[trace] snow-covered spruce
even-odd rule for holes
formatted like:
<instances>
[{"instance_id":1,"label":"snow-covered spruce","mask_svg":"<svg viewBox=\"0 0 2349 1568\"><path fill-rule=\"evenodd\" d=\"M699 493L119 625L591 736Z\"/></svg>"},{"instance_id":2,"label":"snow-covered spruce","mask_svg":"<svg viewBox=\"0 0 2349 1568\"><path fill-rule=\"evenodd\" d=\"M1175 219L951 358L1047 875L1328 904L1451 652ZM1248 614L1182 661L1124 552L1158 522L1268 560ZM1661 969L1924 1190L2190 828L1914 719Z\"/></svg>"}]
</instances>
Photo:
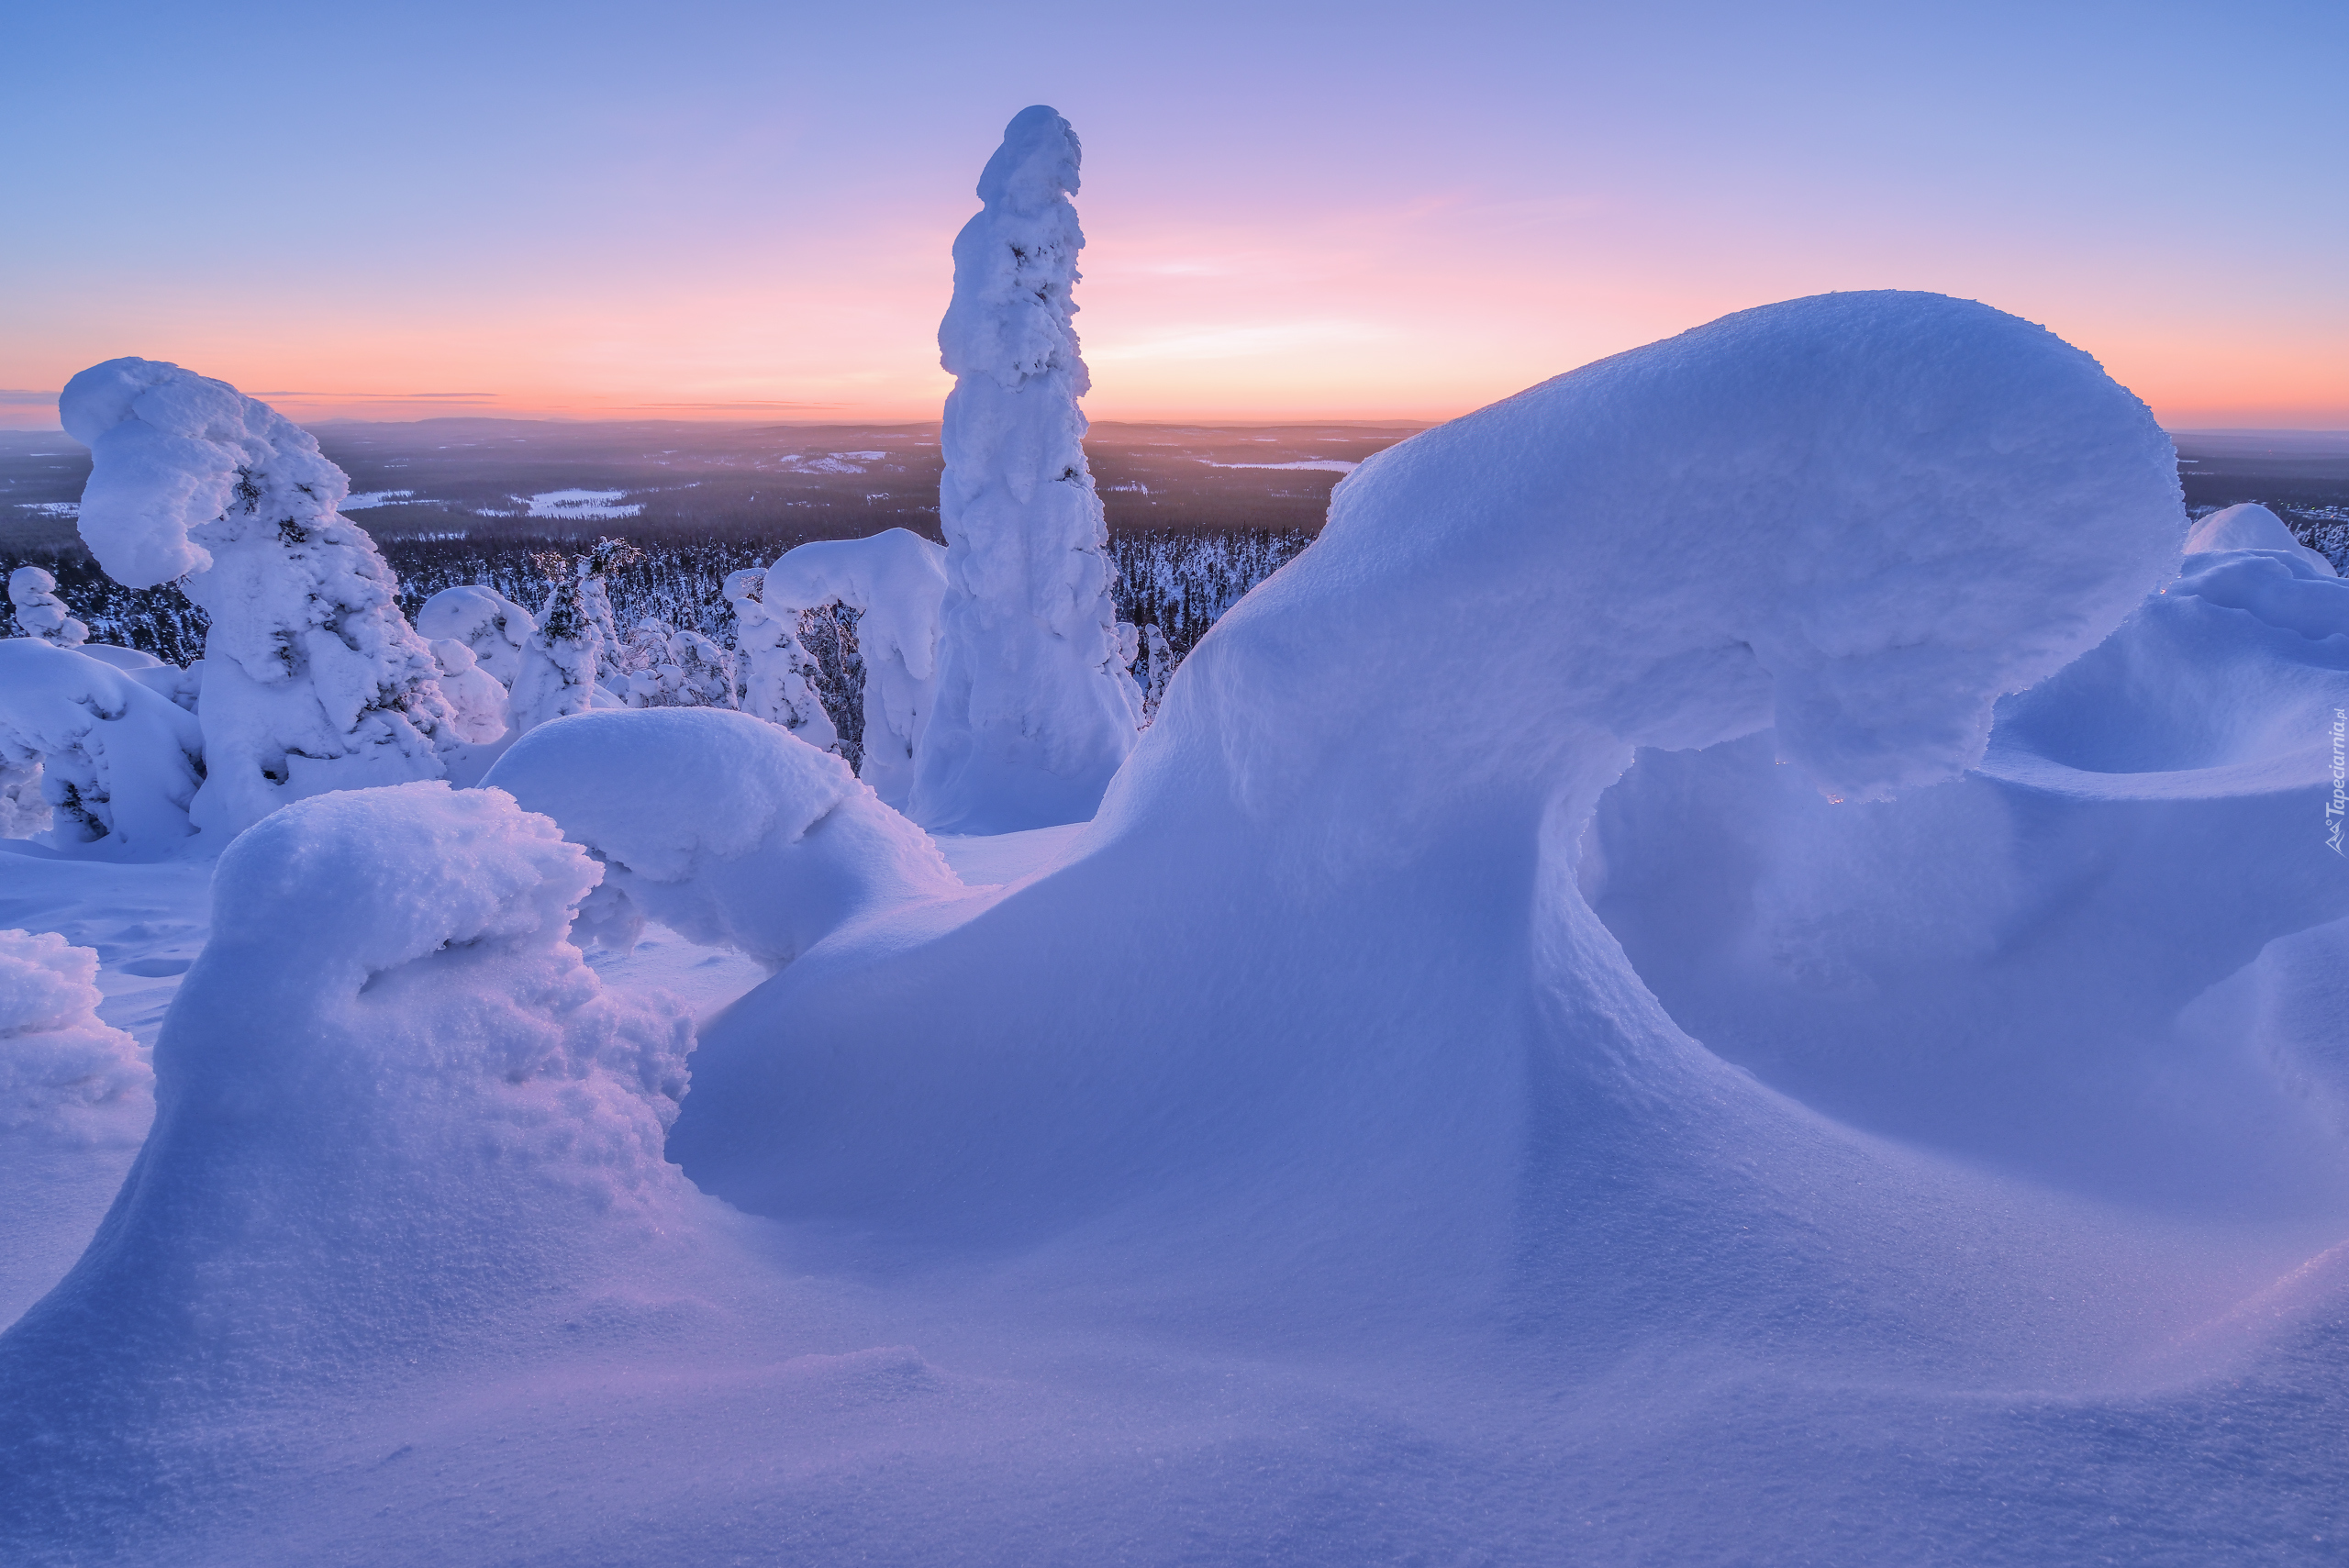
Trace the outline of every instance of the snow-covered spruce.
<instances>
[{"instance_id":1,"label":"snow-covered spruce","mask_svg":"<svg viewBox=\"0 0 2349 1568\"><path fill-rule=\"evenodd\" d=\"M43 830L53 847L100 846L141 856L169 852L192 834L191 810L199 800L206 742L198 719L129 673L82 651L57 648L35 638L0 639L0 785L8 837L28 837ZM26 787L34 779L52 819L40 825Z\"/></svg>"},{"instance_id":2,"label":"snow-covered spruce","mask_svg":"<svg viewBox=\"0 0 2349 1568\"><path fill-rule=\"evenodd\" d=\"M507 688L478 663L472 647L457 638L440 638L430 644L440 673L439 685L451 710L451 723L456 738L469 745L486 745L502 739L510 728L510 700Z\"/></svg>"},{"instance_id":3,"label":"snow-covered spruce","mask_svg":"<svg viewBox=\"0 0 2349 1568\"><path fill-rule=\"evenodd\" d=\"M2256 503L2244 503L2222 509L2199 520L2190 532L2185 549L2188 555L2218 551L2255 550L2278 552L2308 563L2327 575L2338 575L2329 559L2301 543L2286 522L2270 509Z\"/></svg>"},{"instance_id":4,"label":"snow-covered spruce","mask_svg":"<svg viewBox=\"0 0 2349 1568\"><path fill-rule=\"evenodd\" d=\"M710 638L690 628L682 630L659 617L641 617L618 652L613 687L628 706L734 706L735 661L732 654Z\"/></svg>"},{"instance_id":5,"label":"snow-covered spruce","mask_svg":"<svg viewBox=\"0 0 2349 1568\"><path fill-rule=\"evenodd\" d=\"M415 624L418 634L429 639L456 639L472 650L478 666L510 690L519 674L523 652L537 629L536 620L527 609L507 598L491 586L466 584L437 592L420 606Z\"/></svg>"},{"instance_id":6,"label":"snow-covered spruce","mask_svg":"<svg viewBox=\"0 0 2349 1568\"><path fill-rule=\"evenodd\" d=\"M1147 653L1147 679L1145 683L1143 705L1143 722L1145 726L1152 722L1163 701L1166 685L1173 673L1175 662L1169 641L1162 628L1156 623L1147 623L1141 628Z\"/></svg>"},{"instance_id":7,"label":"snow-covered spruce","mask_svg":"<svg viewBox=\"0 0 2349 1568\"><path fill-rule=\"evenodd\" d=\"M798 639L798 616L775 613L763 599L766 572L754 568L734 572L725 579L724 593L735 613L740 710L789 730L819 750L833 750L839 738L813 684L818 663Z\"/></svg>"},{"instance_id":8,"label":"snow-covered spruce","mask_svg":"<svg viewBox=\"0 0 2349 1568\"><path fill-rule=\"evenodd\" d=\"M533 558L549 590L523 656L511 695L512 727L517 736L555 717L588 711L596 706L597 681L619 649L606 583L607 572L633 556L632 546L607 537L573 559L550 550Z\"/></svg>"},{"instance_id":9,"label":"snow-covered spruce","mask_svg":"<svg viewBox=\"0 0 2349 1568\"><path fill-rule=\"evenodd\" d=\"M93 949L70 945L59 933L0 930L0 1134L33 1129L82 1141L134 1142L143 1135L153 1076L131 1036L101 1021L95 1011L103 996L95 984L99 956Z\"/></svg>"},{"instance_id":10,"label":"snow-covered spruce","mask_svg":"<svg viewBox=\"0 0 2349 1568\"><path fill-rule=\"evenodd\" d=\"M337 513L349 482L306 431L228 384L166 363L128 357L96 365L72 377L59 400L67 432L92 449L93 467L79 517L82 535L110 576L133 588L180 579L188 596L210 615L198 717L204 734L205 779L190 814L198 828L229 838L285 803L322 792L440 776L448 715L429 649L399 614L393 577L366 533Z\"/></svg>"},{"instance_id":11,"label":"snow-covered spruce","mask_svg":"<svg viewBox=\"0 0 2349 1568\"><path fill-rule=\"evenodd\" d=\"M781 968L835 929L876 911L966 892L925 833L878 800L841 758L746 714L712 708L674 708L641 712L605 711L540 726L520 740L492 768L484 784L509 792L526 809L545 814L607 866L606 881L582 910L582 927L607 947L629 947L648 914L695 941L731 947L772 968Z\"/></svg>"},{"instance_id":12,"label":"snow-covered spruce","mask_svg":"<svg viewBox=\"0 0 2349 1568\"><path fill-rule=\"evenodd\" d=\"M948 546L937 693L916 759L910 815L934 830L998 832L1086 819L1136 740L1141 697L1121 658L1105 516L1081 445L1086 424L1077 404L1090 384L1071 322L1082 234L1069 197L1079 189L1080 144L1066 120L1040 105L1016 116L977 183L983 208L956 237L954 295L939 332L942 366L958 379L944 406L940 517Z\"/></svg>"},{"instance_id":13,"label":"snow-covered spruce","mask_svg":"<svg viewBox=\"0 0 2349 1568\"><path fill-rule=\"evenodd\" d=\"M65 648L78 647L88 639L89 628L84 622L72 617L67 606L55 592L57 585L54 576L44 569L28 565L16 569L10 575L7 591L20 633Z\"/></svg>"},{"instance_id":14,"label":"snow-covered spruce","mask_svg":"<svg viewBox=\"0 0 2349 1568\"><path fill-rule=\"evenodd\" d=\"M859 612L855 640L864 666L861 778L886 805L907 811L914 790L917 762L934 704L949 551L905 528L890 528L864 539L813 541L786 551L765 573L763 597L773 614L797 620L839 604Z\"/></svg>"}]
</instances>

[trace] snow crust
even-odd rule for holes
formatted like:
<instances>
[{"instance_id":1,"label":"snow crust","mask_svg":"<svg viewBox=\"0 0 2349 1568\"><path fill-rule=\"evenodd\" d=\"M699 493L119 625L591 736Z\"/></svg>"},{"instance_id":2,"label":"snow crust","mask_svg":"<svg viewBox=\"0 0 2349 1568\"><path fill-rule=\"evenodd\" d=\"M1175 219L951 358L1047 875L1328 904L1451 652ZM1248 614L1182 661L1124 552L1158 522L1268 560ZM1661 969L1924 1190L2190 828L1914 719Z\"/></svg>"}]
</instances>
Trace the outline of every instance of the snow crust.
<instances>
[{"instance_id":1,"label":"snow crust","mask_svg":"<svg viewBox=\"0 0 2349 1568\"><path fill-rule=\"evenodd\" d=\"M789 617L838 603L860 612L855 634L864 666L863 761L860 776L884 802L902 811L911 806L919 754L935 701L949 551L905 528L891 528L863 539L810 541L789 550L767 569L762 596L774 614ZM818 746L828 744L796 725L794 730Z\"/></svg>"},{"instance_id":2,"label":"snow crust","mask_svg":"<svg viewBox=\"0 0 2349 1568\"><path fill-rule=\"evenodd\" d=\"M876 798L842 760L750 715L710 707L588 714L539 727L503 756L484 781L560 824L565 838L588 849L607 868L606 884L582 918L593 920L598 940L625 949L648 916L697 942L733 948L771 968L781 968L841 925L878 909L962 894L963 886L927 836Z\"/></svg>"},{"instance_id":3,"label":"snow crust","mask_svg":"<svg viewBox=\"0 0 2349 1568\"><path fill-rule=\"evenodd\" d=\"M944 409L940 517L948 546L936 696L917 759L910 808L915 818L940 831L1000 832L1085 819L1135 741L1141 697L1120 661L1105 517L1081 443L1086 424L1076 402L1090 385L1072 322L1082 233L1070 198L1079 188L1080 145L1065 119L1039 105L1016 116L977 184L983 208L956 237L954 295L939 332L942 366L957 379Z\"/></svg>"}]
</instances>

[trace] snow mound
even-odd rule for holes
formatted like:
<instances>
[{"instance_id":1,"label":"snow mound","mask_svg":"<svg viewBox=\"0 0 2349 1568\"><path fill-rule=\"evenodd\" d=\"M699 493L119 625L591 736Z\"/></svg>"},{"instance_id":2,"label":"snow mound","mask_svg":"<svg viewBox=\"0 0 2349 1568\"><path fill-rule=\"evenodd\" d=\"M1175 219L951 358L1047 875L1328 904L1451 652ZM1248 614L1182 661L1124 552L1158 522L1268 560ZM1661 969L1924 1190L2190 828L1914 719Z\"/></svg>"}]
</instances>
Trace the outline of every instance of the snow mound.
<instances>
[{"instance_id":1,"label":"snow mound","mask_svg":"<svg viewBox=\"0 0 2349 1568\"><path fill-rule=\"evenodd\" d=\"M103 996L95 984L99 955L91 949L71 945L58 933L0 930L0 1134L30 1128L91 1141L136 1142L143 1129L153 1077L130 1035L100 1022L95 1010Z\"/></svg>"},{"instance_id":2,"label":"snow mound","mask_svg":"<svg viewBox=\"0 0 2349 1568\"><path fill-rule=\"evenodd\" d=\"M841 925L902 904L960 895L964 890L928 837L863 786L843 761L751 716L726 710L681 708L601 712L560 719L532 729L498 762L484 782L559 823L564 835L607 864L606 885L582 918L595 920L600 940L625 946L646 914L696 941L735 948L762 963L780 969Z\"/></svg>"},{"instance_id":3,"label":"snow mound","mask_svg":"<svg viewBox=\"0 0 2349 1568\"><path fill-rule=\"evenodd\" d=\"M2301 544L2283 519L2264 506L2247 502L2225 508L2202 518L2190 531L2185 549L2188 555L2210 552L2244 550L2278 551L2315 566L2323 575L2338 575L2331 562L2318 552Z\"/></svg>"},{"instance_id":4,"label":"snow mound","mask_svg":"<svg viewBox=\"0 0 2349 1568\"><path fill-rule=\"evenodd\" d=\"M146 856L170 852L191 835L190 810L203 778L204 742L197 721L164 695L109 662L33 638L0 639L0 764L20 773L39 767L41 796L56 812L50 840L59 848L91 846Z\"/></svg>"},{"instance_id":5,"label":"snow mound","mask_svg":"<svg viewBox=\"0 0 2349 1568\"><path fill-rule=\"evenodd\" d=\"M662 1137L685 1087L690 1018L661 999L608 995L567 939L572 909L598 880L588 856L498 791L454 792L438 781L320 796L272 815L229 845L216 869L214 934L183 984L154 1050L157 1118L136 1168L86 1254L61 1284L8 1332L0 1373L0 1443L20 1468L15 1492L88 1483L69 1457L51 1476L28 1433L63 1421L92 1442L133 1451L186 1408L321 1386L449 1349L450 1336L595 1277L614 1257L654 1240L690 1195L662 1155ZM135 1465L109 1483L137 1485Z\"/></svg>"},{"instance_id":6,"label":"snow mound","mask_svg":"<svg viewBox=\"0 0 2349 1568\"><path fill-rule=\"evenodd\" d=\"M915 760L933 706L942 605L947 591L946 550L906 529L891 528L863 539L812 541L785 551L766 572L762 598L774 614L791 616L838 603L860 612L855 636L865 671L863 778L886 804L901 811L908 806L915 777Z\"/></svg>"},{"instance_id":7,"label":"snow mound","mask_svg":"<svg viewBox=\"0 0 2349 1568\"><path fill-rule=\"evenodd\" d=\"M1848 294L1765 306L1588 367L1389 449L1341 484L1321 539L1243 599L1195 649L1091 827L1060 863L945 926L924 912L883 918L779 974L708 1029L672 1150L701 1186L755 1211L1008 1250L1080 1235L1103 1239L1087 1267L1145 1273L1162 1302L1200 1296L1262 1321L1506 1314L1585 1347L1664 1333L1754 1334L1798 1356L2073 1354L2095 1336L2052 1324L2025 1283L2065 1265L2013 1204L1838 1130L1728 1069L1672 1025L1576 891L1574 871L1594 805L1642 746L1701 747L1763 730L1829 795L1864 798L1952 777L1983 753L1995 703L2091 647L2176 568L2185 524L2170 445L2143 406L2052 333L1983 306L1918 294ZM1973 1269L1979 1310L1931 1321L1920 1273ZM1900 1240L1920 1212L1993 1266ZM1778 1331L1824 1296L1842 1304L1819 1340ZM1657 538L1707 541L1667 562Z\"/></svg>"},{"instance_id":8,"label":"snow mound","mask_svg":"<svg viewBox=\"0 0 2349 1568\"><path fill-rule=\"evenodd\" d=\"M502 739L509 728L509 699L507 690L490 673L479 667L474 653L466 643L453 637L435 639L430 645L440 673L439 686L451 711L451 724L456 738L469 745L485 745Z\"/></svg>"},{"instance_id":9,"label":"snow mound","mask_svg":"<svg viewBox=\"0 0 2349 1568\"><path fill-rule=\"evenodd\" d=\"M8 594L21 634L72 649L85 644L89 633L86 624L72 617L65 604L55 595L56 579L45 570L28 565L16 569L9 576Z\"/></svg>"}]
</instances>

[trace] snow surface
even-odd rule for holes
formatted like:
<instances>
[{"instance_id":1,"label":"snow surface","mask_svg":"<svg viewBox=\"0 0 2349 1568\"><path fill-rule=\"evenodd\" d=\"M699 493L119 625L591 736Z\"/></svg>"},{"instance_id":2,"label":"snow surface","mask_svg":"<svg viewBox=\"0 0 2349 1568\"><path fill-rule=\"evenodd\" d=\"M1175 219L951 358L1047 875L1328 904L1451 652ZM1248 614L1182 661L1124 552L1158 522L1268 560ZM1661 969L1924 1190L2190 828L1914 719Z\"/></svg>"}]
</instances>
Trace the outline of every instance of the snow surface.
<instances>
[{"instance_id":1,"label":"snow surface","mask_svg":"<svg viewBox=\"0 0 2349 1568\"><path fill-rule=\"evenodd\" d=\"M1584 369L1380 453L1338 487L1330 528L1200 641L1088 825L929 841L812 748L743 714L663 708L559 718L517 743L490 790L421 784L309 799L262 821L220 860L214 932L155 1044L157 1128L94 1247L0 1342L0 1555L32 1563L1115 1562L2319 1562L2337 1560L2349 1475L2349 1202L2339 1126L2349 873L2323 842L2349 586L2277 551L2189 556L2169 447L2139 403L2052 334L1976 304L1858 293L1766 306ZM730 1006L610 986L644 951L584 963L565 939L625 926L605 886L674 905L785 967ZM28 856L0 902L117 908L181 868Z\"/></svg>"},{"instance_id":2,"label":"snow surface","mask_svg":"<svg viewBox=\"0 0 2349 1568\"><path fill-rule=\"evenodd\" d=\"M636 516L643 510L642 504L622 504L627 492L619 490L592 490L572 488L511 498L525 505L524 516L536 518L554 518L579 521L620 519ZM512 515L501 513L484 513L481 515Z\"/></svg>"},{"instance_id":3,"label":"snow surface","mask_svg":"<svg viewBox=\"0 0 2349 1568\"><path fill-rule=\"evenodd\" d=\"M1209 466L1229 469L1302 470L1350 473L1360 465L1356 462L1341 460L1305 460L1277 462L1220 462L1206 459L1198 459Z\"/></svg>"},{"instance_id":4,"label":"snow surface","mask_svg":"<svg viewBox=\"0 0 2349 1568\"><path fill-rule=\"evenodd\" d=\"M908 810L916 781L918 752L934 706L948 551L907 529L894 528L863 539L810 541L786 551L766 571L762 597L774 615L787 617L841 603L860 613L855 637L864 666L863 760L860 776L888 806ZM807 740L824 745L808 728L794 727Z\"/></svg>"},{"instance_id":5,"label":"snow surface","mask_svg":"<svg viewBox=\"0 0 2349 1568\"><path fill-rule=\"evenodd\" d=\"M1079 142L1065 120L1041 105L1017 115L978 182L983 208L956 237L954 295L939 332L942 366L957 379L944 408L940 517L948 549L935 699L915 762L910 815L941 831L1000 832L1085 819L1134 743L1142 696L1120 661L1105 517L1081 442L1087 425L1077 405L1090 383L1072 325L1077 255L1085 241L1069 197L1078 190Z\"/></svg>"}]
</instances>

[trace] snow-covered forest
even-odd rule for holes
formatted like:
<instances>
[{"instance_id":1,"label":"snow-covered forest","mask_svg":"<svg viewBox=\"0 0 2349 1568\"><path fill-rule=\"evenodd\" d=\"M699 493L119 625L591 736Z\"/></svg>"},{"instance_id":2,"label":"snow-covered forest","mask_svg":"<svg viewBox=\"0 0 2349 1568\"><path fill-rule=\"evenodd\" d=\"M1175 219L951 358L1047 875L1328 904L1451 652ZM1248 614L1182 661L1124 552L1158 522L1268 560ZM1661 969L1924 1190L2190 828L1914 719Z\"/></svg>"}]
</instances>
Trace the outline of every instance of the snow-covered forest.
<instances>
[{"instance_id":1,"label":"snow-covered forest","mask_svg":"<svg viewBox=\"0 0 2349 1568\"><path fill-rule=\"evenodd\" d=\"M344 513L351 480L302 426L202 368L117 356L67 383L58 415L93 461L76 520L89 564L17 569L0 666L0 1551L6 1563L2320 1562L2349 1528L2349 595L2341 531L2252 503L2188 511L2173 440L2088 350L1988 304L1891 289L1822 295L1744 310L1568 373L1370 455L1337 484L1322 530L1112 532L1085 448L1077 134L1041 105L1011 119L952 252L939 528L793 543L572 532L381 542Z\"/></svg>"}]
</instances>

